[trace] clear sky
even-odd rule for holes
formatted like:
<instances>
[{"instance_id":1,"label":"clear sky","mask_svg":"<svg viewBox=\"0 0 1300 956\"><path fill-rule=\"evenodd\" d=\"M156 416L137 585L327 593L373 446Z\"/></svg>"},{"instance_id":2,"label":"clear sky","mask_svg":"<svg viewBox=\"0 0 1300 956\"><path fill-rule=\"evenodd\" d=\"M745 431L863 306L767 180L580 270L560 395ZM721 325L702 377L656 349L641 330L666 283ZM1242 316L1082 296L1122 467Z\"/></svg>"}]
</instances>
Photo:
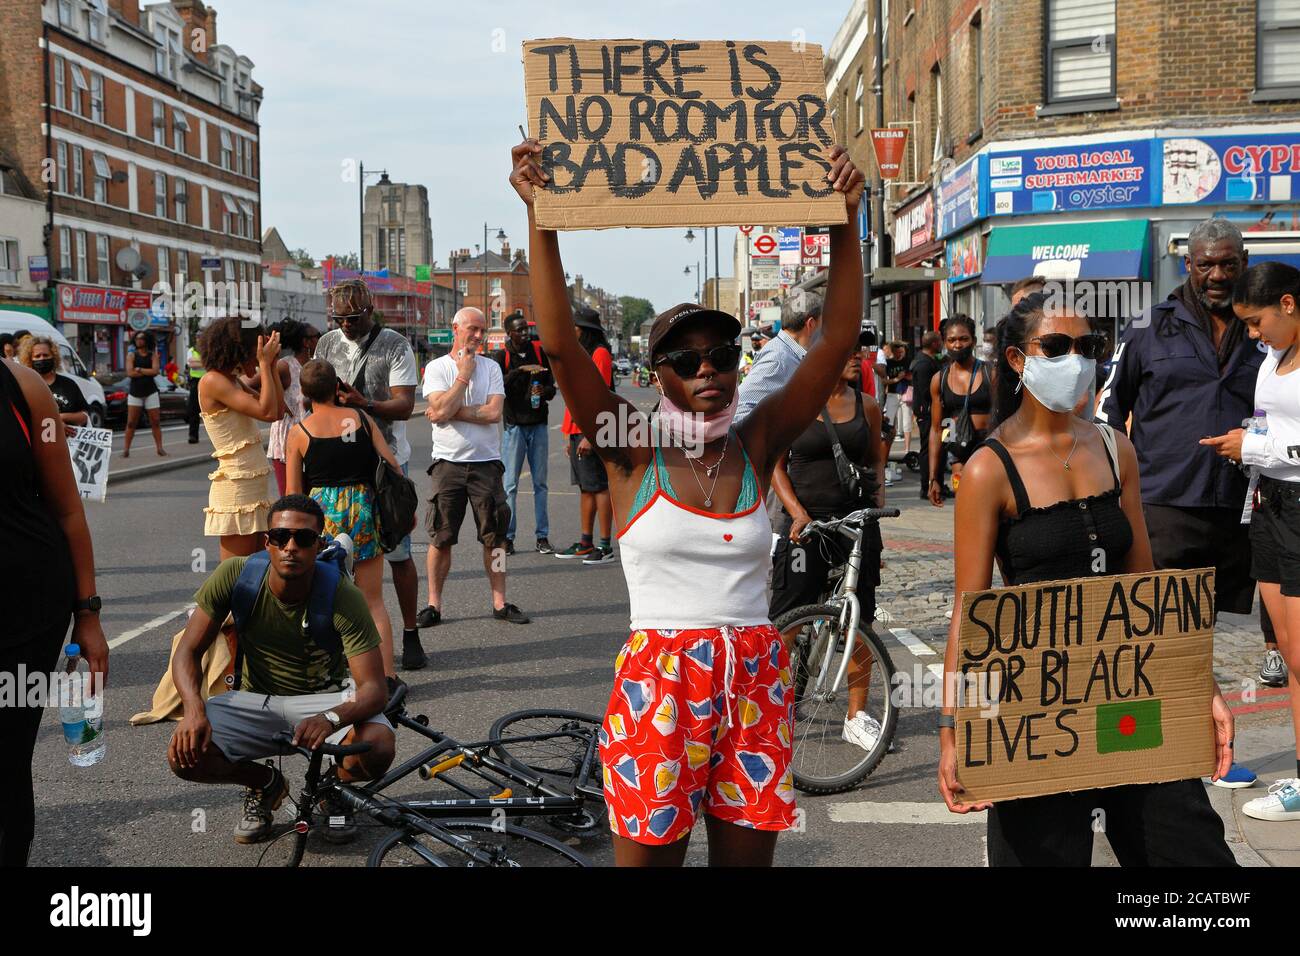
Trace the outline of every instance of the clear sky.
<instances>
[{"instance_id":1,"label":"clear sky","mask_svg":"<svg viewBox=\"0 0 1300 956\"><path fill-rule=\"evenodd\" d=\"M449 249L481 245L485 221L490 227L490 247L500 226L515 248L526 243L524 207L507 183L510 147L519 141L517 125L526 123L520 46L524 40L560 36L597 39L620 38L790 40L799 30L807 41L827 47L851 5L847 0L814 0L798 3L763 0L701 0L448 2L444 0L215 0L218 40L254 61L254 77L266 90L261 112L263 225L277 227L289 248L302 247L315 257L358 249L357 186L342 180L344 160L355 157L372 169L386 169L394 181L426 184L429 190L435 258L445 266ZM658 310L695 298L696 279L682 270L700 260L701 238L688 245L680 228L562 233L561 244L566 270L612 292L647 297ZM734 229L722 229L721 275L730 275Z\"/></svg>"}]
</instances>

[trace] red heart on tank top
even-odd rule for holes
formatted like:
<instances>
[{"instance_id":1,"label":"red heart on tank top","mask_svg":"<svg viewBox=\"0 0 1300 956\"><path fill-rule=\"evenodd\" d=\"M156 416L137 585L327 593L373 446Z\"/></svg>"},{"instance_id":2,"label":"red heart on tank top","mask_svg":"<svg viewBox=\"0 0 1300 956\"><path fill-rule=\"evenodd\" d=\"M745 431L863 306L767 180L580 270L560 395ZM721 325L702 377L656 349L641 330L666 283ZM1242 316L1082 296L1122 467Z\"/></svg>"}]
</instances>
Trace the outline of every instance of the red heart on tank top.
<instances>
[{"instance_id":1,"label":"red heart on tank top","mask_svg":"<svg viewBox=\"0 0 1300 956\"><path fill-rule=\"evenodd\" d=\"M733 535L728 533L723 535L724 540L728 542L732 541Z\"/></svg>"}]
</instances>

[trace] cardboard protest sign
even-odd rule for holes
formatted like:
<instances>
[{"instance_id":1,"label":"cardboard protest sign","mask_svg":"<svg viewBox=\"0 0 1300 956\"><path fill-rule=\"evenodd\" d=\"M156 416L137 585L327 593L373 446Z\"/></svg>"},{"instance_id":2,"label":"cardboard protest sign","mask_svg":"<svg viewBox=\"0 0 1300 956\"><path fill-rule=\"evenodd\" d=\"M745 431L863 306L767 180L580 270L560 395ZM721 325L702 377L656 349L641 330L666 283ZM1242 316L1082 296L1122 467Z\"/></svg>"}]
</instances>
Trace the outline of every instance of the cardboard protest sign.
<instances>
[{"instance_id":1,"label":"cardboard protest sign","mask_svg":"<svg viewBox=\"0 0 1300 956\"><path fill-rule=\"evenodd\" d=\"M523 53L529 132L544 146L540 165L553 177L548 188L536 191L535 214L540 227L556 229L774 224L842 224L848 221L844 199L826 179L833 143L820 46L788 42L629 40L576 40L560 38L525 42Z\"/></svg>"},{"instance_id":2,"label":"cardboard protest sign","mask_svg":"<svg viewBox=\"0 0 1300 956\"><path fill-rule=\"evenodd\" d=\"M79 493L81 498L102 501L106 499L107 481L113 434L111 430L85 427L73 427L67 440Z\"/></svg>"},{"instance_id":3,"label":"cardboard protest sign","mask_svg":"<svg viewBox=\"0 0 1300 956\"><path fill-rule=\"evenodd\" d=\"M964 802L994 801L1127 784L1181 780L1211 774L1215 760L1211 703L1213 692L1214 569L1195 569L1056 581L963 594L958 658L957 777L967 791Z\"/></svg>"}]
</instances>

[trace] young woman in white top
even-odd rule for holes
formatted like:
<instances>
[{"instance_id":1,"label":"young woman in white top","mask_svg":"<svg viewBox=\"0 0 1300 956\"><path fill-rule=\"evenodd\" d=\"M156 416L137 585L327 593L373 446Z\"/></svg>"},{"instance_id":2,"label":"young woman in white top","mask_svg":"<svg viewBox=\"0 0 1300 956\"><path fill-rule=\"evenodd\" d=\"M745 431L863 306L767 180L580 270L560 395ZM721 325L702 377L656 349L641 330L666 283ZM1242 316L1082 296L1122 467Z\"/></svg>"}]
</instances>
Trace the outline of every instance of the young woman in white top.
<instances>
[{"instance_id":1,"label":"young woman in white top","mask_svg":"<svg viewBox=\"0 0 1300 956\"><path fill-rule=\"evenodd\" d=\"M791 728L789 657L767 614L766 581L772 533L762 500L776 462L821 411L857 341L862 304L862 277L856 215L865 180L841 148L830 149L823 189L844 194L848 222L831 228L831 263L821 339L810 348L788 384L765 399L734 428L740 323L725 312L681 304L655 318L648 349L663 395L658 421L671 437L649 432L632 406L611 391L576 338L556 233L536 227L533 192L547 187L550 177L541 167L542 145L530 139L513 148L511 183L529 208L531 281L543 348L573 418L605 462L630 598L632 634L617 661L615 682L600 737L606 796L618 865L681 865L696 816L706 813L711 864L771 865L777 833L794 825L793 787L789 771Z\"/></svg>"},{"instance_id":2,"label":"young woman in white top","mask_svg":"<svg viewBox=\"0 0 1300 956\"><path fill-rule=\"evenodd\" d=\"M322 332L307 324L293 319L286 319L276 325L284 348L289 354L278 361L276 368L283 389L284 415L272 424L268 434L267 456L271 461L279 492L282 497L286 492L287 437L294 424L301 422L306 415L300 381L302 366L311 359ZM259 384L251 383L255 389Z\"/></svg>"},{"instance_id":3,"label":"young woman in white top","mask_svg":"<svg viewBox=\"0 0 1300 956\"><path fill-rule=\"evenodd\" d=\"M1300 270L1281 262L1264 262L1247 269L1235 285L1234 309L1252 337L1269 350L1259 369L1255 389L1256 418L1264 417L1266 429L1262 434L1236 429L1224 435L1201 440L1223 456L1253 467L1258 475L1258 491L1250 523L1253 573L1276 633L1277 644L1288 669L1292 718L1297 744L1297 776L1273 783L1267 795L1248 802L1242 809L1248 816L1269 821L1300 821Z\"/></svg>"}]
</instances>

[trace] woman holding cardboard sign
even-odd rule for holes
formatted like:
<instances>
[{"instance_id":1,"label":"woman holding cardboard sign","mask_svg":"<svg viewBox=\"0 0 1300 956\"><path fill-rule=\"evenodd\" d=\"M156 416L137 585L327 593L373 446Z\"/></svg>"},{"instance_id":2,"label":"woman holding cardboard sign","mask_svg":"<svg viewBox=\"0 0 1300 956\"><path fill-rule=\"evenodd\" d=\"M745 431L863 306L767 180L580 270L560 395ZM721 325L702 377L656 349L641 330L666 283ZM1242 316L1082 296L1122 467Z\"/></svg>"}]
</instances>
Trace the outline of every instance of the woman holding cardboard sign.
<instances>
[{"instance_id":1,"label":"woman holding cardboard sign","mask_svg":"<svg viewBox=\"0 0 1300 956\"><path fill-rule=\"evenodd\" d=\"M995 559L1007 585L1154 570L1141 504L1136 456L1130 441L1104 424L1084 423L1071 412L1095 379L1095 363L1106 345L1089 319L1069 309L1049 309L1047 295L1028 295L999 325L995 430L967 464L956 501L955 578L957 608L964 593L990 589ZM984 804L967 803L958 777L955 721L960 614L954 613L945 658L945 702L940 724L939 790L951 811L988 810L988 854L990 866L1090 865L1094 831L1100 822L1121 865L1235 865L1223 837L1223 827L1199 779L1102 788ZM1230 768L1234 719L1216 686L1212 706L1215 728L1216 779Z\"/></svg>"},{"instance_id":2,"label":"woman holding cardboard sign","mask_svg":"<svg viewBox=\"0 0 1300 956\"><path fill-rule=\"evenodd\" d=\"M739 427L731 425L736 402L739 321L720 311L682 303L655 318L648 350L663 396L656 428L646 429L631 405L610 390L575 336L556 232L537 228L533 198L551 179L539 164L542 146L530 139L513 148L511 183L529 208L532 287L542 344L573 418L606 464L631 605L632 633L616 663L616 681L601 733L601 756L617 862L621 865L681 865L696 815L706 814L711 864L771 865L778 832L796 824L790 766L792 721L788 654L767 614L766 582L772 533L762 501L776 462L820 412L857 341L862 304L862 275L855 216L865 181L842 148L831 149L828 182L846 199L847 224L832 227L830 272L821 339L808 351L788 385L764 399ZM642 427L610 428L620 421Z\"/></svg>"}]
</instances>

